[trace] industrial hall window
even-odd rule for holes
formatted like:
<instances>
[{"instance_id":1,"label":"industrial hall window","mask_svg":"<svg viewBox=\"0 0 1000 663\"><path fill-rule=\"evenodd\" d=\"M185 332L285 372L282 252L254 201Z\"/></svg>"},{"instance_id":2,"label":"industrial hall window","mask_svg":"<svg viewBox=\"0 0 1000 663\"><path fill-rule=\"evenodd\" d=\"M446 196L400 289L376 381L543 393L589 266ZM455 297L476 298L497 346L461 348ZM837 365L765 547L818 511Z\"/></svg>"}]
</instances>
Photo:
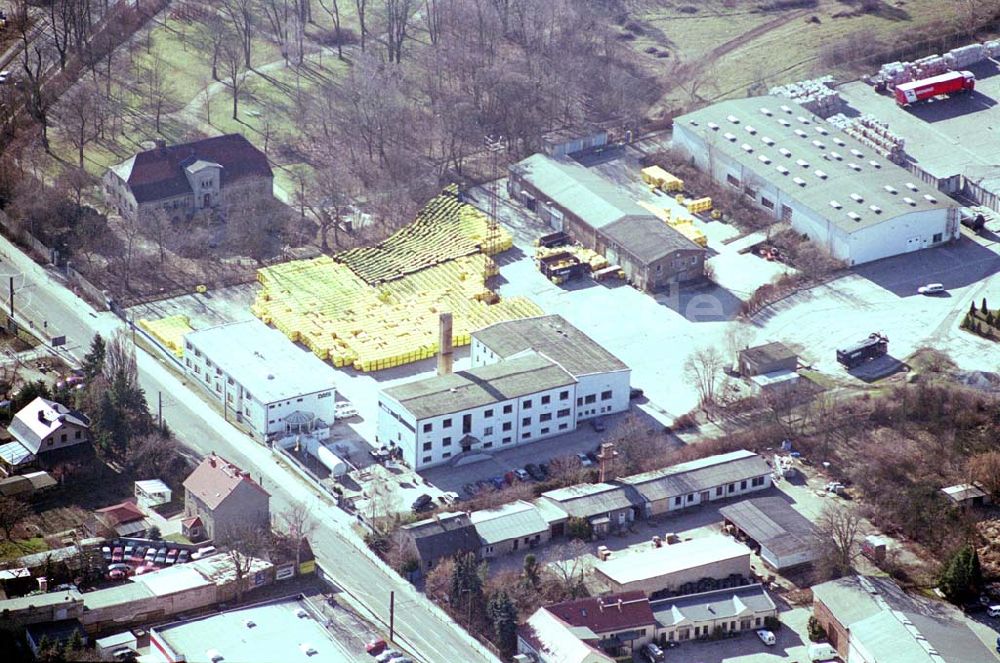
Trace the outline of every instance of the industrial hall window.
<instances>
[{"instance_id":1,"label":"industrial hall window","mask_svg":"<svg viewBox=\"0 0 1000 663\"><path fill-rule=\"evenodd\" d=\"M736 187L740 187L740 180L736 177L730 174L727 174L727 183L732 186Z\"/></svg>"}]
</instances>

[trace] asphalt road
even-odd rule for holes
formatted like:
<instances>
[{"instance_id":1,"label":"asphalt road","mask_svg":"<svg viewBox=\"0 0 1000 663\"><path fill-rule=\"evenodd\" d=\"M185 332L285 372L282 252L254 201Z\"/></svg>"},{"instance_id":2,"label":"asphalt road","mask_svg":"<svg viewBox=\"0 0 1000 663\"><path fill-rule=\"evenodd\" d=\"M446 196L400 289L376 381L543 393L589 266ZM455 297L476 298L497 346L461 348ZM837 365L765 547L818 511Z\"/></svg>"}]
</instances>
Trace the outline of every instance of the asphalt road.
<instances>
[{"instance_id":1,"label":"asphalt road","mask_svg":"<svg viewBox=\"0 0 1000 663\"><path fill-rule=\"evenodd\" d=\"M279 513L293 503L307 503L311 508L318 527L311 540L319 563L329 577L355 599L365 617L388 624L390 591L395 591L397 644L428 663L498 661L437 607L369 552L352 528L353 518L333 505L279 462L272 453L224 421L221 416L160 361L138 348L137 354L140 382L153 409L162 394L164 419L180 440L200 455L216 452L252 473L271 494L271 513ZM64 287L62 283L5 239L0 237L0 298L7 307L9 278L13 276L16 317L22 324L30 320L48 336L66 335L67 343L58 353L78 359L84 355L95 332L109 337L126 324L109 312L99 313Z\"/></svg>"}]
</instances>

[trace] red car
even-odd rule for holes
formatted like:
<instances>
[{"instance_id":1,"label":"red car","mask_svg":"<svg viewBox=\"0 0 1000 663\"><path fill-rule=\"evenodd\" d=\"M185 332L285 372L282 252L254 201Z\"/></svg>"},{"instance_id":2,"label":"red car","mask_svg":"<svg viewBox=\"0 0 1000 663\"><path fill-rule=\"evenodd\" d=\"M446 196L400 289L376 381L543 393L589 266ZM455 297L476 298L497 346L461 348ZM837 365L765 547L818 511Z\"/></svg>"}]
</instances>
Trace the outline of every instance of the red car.
<instances>
[{"instance_id":1,"label":"red car","mask_svg":"<svg viewBox=\"0 0 1000 663\"><path fill-rule=\"evenodd\" d=\"M387 646L386 642L382 639L375 639L366 644L366 652L371 655L375 656L381 653L385 650Z\"/></svg>"}]
</instances>

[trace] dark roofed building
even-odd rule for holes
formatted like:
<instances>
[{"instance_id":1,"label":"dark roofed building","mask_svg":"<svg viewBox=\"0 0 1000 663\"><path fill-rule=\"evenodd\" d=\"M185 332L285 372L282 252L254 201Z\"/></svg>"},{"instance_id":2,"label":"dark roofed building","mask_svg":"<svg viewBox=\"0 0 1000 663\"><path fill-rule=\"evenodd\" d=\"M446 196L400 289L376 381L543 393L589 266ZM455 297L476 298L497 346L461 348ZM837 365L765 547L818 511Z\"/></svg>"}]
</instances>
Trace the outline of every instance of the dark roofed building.
<instances>
[{"instance_id":1,"label":"dark roofed building","mask_svg":"<svg viewBox=\"0 0 1000 663\"><path fill-rule=\"evenodd\" d=\"M816 530L812 523L781 497L761 497L741 501L721 508L719 512L728 524L732 524L737 530L757 544L761 558L777 571L809 563L815 560L819 552L816 545Z\"/></svg>"},{"instance_id":2,"label":"dark roofed building","mask_svg":"<svg viewBox=\"0 0 1000 663\"><path fill-rule=\"evenodd\" d=\"M554 229L566 232L577 242L604 255L612 263L621 266L630 282L645 291L657 291L677 283L699 279L703 276L706 251L631 199L629 195L606 179L566 156L554 157L544 154L535 154L510 167L508 185L510 195L536 213Z\"/></svg>"},{"instance_id":3,"label":"dark roofed building","mask_svg":"<svg viewBox=\"0 0 1000 663\"><path fill-rule=\"evenodd\" d=\"M200 210L218 208L237 200L264 199L272 197L273 174L266 156L240 134L229 134L167 147L161 140L154 149L138 153L127 160L108 169L103 178L107 203L121 215L135 218L158 209L173 221L187 218Z\"/></svg>"},{"instance_id":4,"label":"dark roofed building","mask_svg":"<svg viewBox=\"0 0 1000 663\"><path fill-rule=\"evenodd\" d=\"M624 593L582 598L550 605L543 608L573 628L581 640L594 642L597 647L614 656L627 655L643 644L652 640L655 629L655 621L648 598L641 592L624 592Z\"/></svg>"},{"instance_id":5,"label":"dark roofed building","mask_svg":"<svg viewBox=\"0 0 1000 663\"><path fill-rule=\"evenodd\" d=\"M634 502L626 488L606 483L579 484L542 493L541 498L548 500L572 517L588 519L596 534L603 535L612 530L617 529L636 519L641 504Z\"/></svg>"},{"instance_id":6,"label":"dark roofed building","mask_svg":"<svg viewBox=\"0 0 1000 663\"><path fill-rule=\"evenodd\" d=\"M798 358L796 353L780 342L772 342L767 344L744 349L739 352L739 366L740 374L746 377L771 373L779 371L795 371L798 363Z\"/></svg>"},{"instance_id":7,"label":"dark roofed building","mask_svg":"<svg viewBox=\"0 0 1000 663\"><path fill-rule=\"evenodd\" d=\"M429 570L440 560L453 557L459 554L469 553L478 554L480 547L480 540L474 525L467 513L440 513L431 518L401 527L398 532L403 539L403 545L409 547L416 556L422 572Z\"/></svg>"}]
</instances>

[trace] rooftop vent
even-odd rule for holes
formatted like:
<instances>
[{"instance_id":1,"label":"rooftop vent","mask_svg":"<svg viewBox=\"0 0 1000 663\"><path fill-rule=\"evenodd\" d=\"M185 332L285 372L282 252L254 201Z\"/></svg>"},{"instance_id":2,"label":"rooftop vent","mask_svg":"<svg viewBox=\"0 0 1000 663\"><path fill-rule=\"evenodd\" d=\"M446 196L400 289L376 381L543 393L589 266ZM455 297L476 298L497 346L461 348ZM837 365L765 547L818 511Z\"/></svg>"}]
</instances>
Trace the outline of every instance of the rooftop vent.
<instances>
[{"instance_id":1,"label":"rooftop vent","mask_svg":"<svg viewBox=\"0 0 1000 663\"><path fill-rule=\"evenodd\" d=\"M821 170L817 169L815 172L815 174L818 178L826 180L828 176L828 174Z\"/></svg>"},{"instance_id":2,"label":"rooftop vent","mask_svg":"<svg viewBox=\"0 0 1000 663\"><path fill-rule=\"evenodd\" d=\"M807 118L802 116L798 116L797 119L799 122L806 125L811 124L810 120Z\"/></svg>"},{"instance_id":3,"label":"rooftop vent","mask_svg":"<svg viewBox=\"0 0 1000 663\"><path fill-rule=\"evenodd\" d=\"M760 112L764 115L769 117L773 115L772 111L769 109L765 107L760 107Z\"/></svg>"},{"instance_id":4,"label":"rooftop vent","mask_svg":"<svg viewBox=\"0 0 1000 663\"><path fill-rule=\"evenodd\" d=\"M894 187L891 185L886 184L883 188L889 193L894 195L898 194L898 190Z\"/></svg>"},{"instance_id":5,"label":"rooftop vent","mask_svg":"<svg viewBox=\"0 0 1000 663\"><path fill-rule=\"evenodd\" d=\"M855 157L861 158L863 157L863 153L861 151L852 148L850 151L852 155L857 156Z\"/></svg>"},{"instance_id":6,"label":"rooftop vent","mask_svg":"<svg viewBox=\"0 0 1000 663\"><path fill-rule=\"evenodd\" d=\"M792 155L791 151L785 148L779 148L779 152L784 156L787 157L791 157Z\"/></svg>"},{"instance_id":7,"label":"rooftop vent","mask_svg":"<svg viewBox=\"0 0 1000 663\"><path fill-rule=\"evenodd\" d=\"M880 214L883 210L878 206L873 204L869 206L869 209L876 214Z\"/></svg>"},{"instance_id":8,"label":"rooftop vent","mask_svg":"<svg viewBox=\"0 0 1000 663\"><path fill-rule=\"evenodd\" d=\"M741 149L748 153L752 153L753 151L753 147L746 143L741 144Z\"/></svg>"},{"instance_id":9,"label":"rooftop vent","mask_svg":"<svg viewBox=\"0 0 1000 663\"><path fill-rule=\"evenodd\" d=\"M757 133L757 129L754 127L750 125L745 125L745 130L752 135L753 135Z\"/></svg>"},{"instance_id":10,"label":"rooftop vent","mask_svg":"<svg viewBox=\"0 0 1000 663\"><path fill-rule=\"evenodd\" d=\"M252 619L248 619L243 622L245 627L249 629L251 629L257 626L256 622Z\"/></svg>"},{"instance_id":11,"label":"rooftop vent","mask_svg":"<svg viewBox=\"0 0 1000 663\"><path fill-rule=\"evenodd\" d=\"M796 129L794 133L798 136L804 138L805 138L809 135L806 132L800 129Z\"/></svg>"},{"instance_id":12,"label":"rooftop vent","mask_svg":"<svg viewBox=\"0 0 1000 663\"><path fill-rule=\"evenodd\" d=\"M802 159L797 159L796 164L802 167L807 168L809 167L809 163L806 161Z\"/></svg>"},{"instance_id":13,"label":"rooftop vent","mask_svg":"<svg viewBox=\"0 0 1000 663\"><path fill-rule=\"evenodd\" d=\"M309 613L304 609L303 608L299 608L296 612L296 616L299 618L307 618L309 617Z\"/></svg>"},{"instance_id":14,"label":"rooftop vent","mask_svg":"<svg viewBox=\"0 0 1000 663\"><path fill-rule=\"evenodd\" d=\"M918 192L918 188L914 183L910 182L906 182L908 183L905 183L906 188L914 192Z\"/></svg>"},{"instance_id":15,"label":"rooftop vent","mask_svg":"<svg viewBox=\"0 0 1000 663\"><path fill-rule=\"evenodd\" d=\"M825 145L822 141L818 140L813 140L812 143L815 146L820 149L825 149Z\"/></svg>"},{"instance_id":16,"label":"rooftop vent","mask_svg":"<svg viewBox=\"0 0 1000 663\"><path fill-rule=\"evenodd\" d=\"M794 177L793 180L796 184L800 186L805 186L807 182L803 179L799 177Z\"/></svg>"},{"instance_id":17,"label":"rooftop vent","mask_svg":"<svg viewBox=\"0 0 1000 663\"><path fill-rule=\"evenodd\" d=\"M929 194L925 194L923 197L925 200L933 204L935 204L939 201L933 196Z\"/></svg>"},{"instance_id":18,"label":"rooftop vent","mask_svg":"<svg viewBox=\"0 0 1000 663\"><path fill-rule=\"evenodd\" d=\"M843 156L839 153L835 151L831 151L830 154L833 158L839 161L843 159Z\"/></svg>"},{"instance_id":19,"label":"rooftop vent","mask_svg":"<svg viewBox=\"0 0 1000 663\"><path fill-rule=\"evenodd\" d=\"M823 127L821 126L816 126L815 129L818 133L825 136L829 135L829 131Z\"/></svg>"},{"instance_id":20,"label":"rooftop vent","mask_svg":"<svg viewBox=\"0 0 1000 663\"><path fill-rule=\"evenodd\" d=\"M842 209L842 205L837 201L836 200L832 200L828 203L832 208L837 209L837 210Z\"/></svg>"},{"instance_id":21,"label":"rooftop vent","mask_svg":"<svg viewBox=\"0 0 1000 663\"><path fill-rule=\"evenodd\" d=\"M782 174L785 175L789 174L790 171L785 167L781 165L776 165L776 170Z\"/></svg>"},{"instance_id":22,"label":"rooftop vent","mask_svg":"<svg viewBox=\"0 0 1000 663\"><path fill-rule=\"evenodd\" d=\"M758 160L765 164L765 165L769 165L771 163L771 159L765 155L762 154L758 156Z\"/></svg>"},{"instance_id":23,"label":"rooftop vent","mask_svg":"<svg viewBox=\"0 0 1000 663\"><path fill-rule=\"evenodd\" d=\"M731 142L735 142L736 138L736 136L730 132L726 132L723 137Z\"/></svg>"},{"instance_id":24,"label":"rooftop vent","mask_svg":"<svg viewBox=\"0 0 1000 663\"><path fill-rule=\"evenodd\" d=\"M773 146L775 143L775 141L769 137L765 136L761 137L762 142L766 144L766 145Z\"/></svg>"},{"instance_id":25,"label":"rooftop vent","mask_svg":"<svg viewBox=\"0 0 1000 663\"><path fill-rule=\"evenodd\" d=\"M847 145L845 142L839 138L835 136L831 138L835 144L842 147Z\"/></svg>"},{"instance_id":26,"label":"rooftop vent","mask_svg":"<svg viewBox=\"0 0 1000 663\"><path fill-rule=\"evenodd\" d=\"M732 115L728 115L727 118L728 121L734 124L738 124L739 120L736 116Z\"/></svg>"},{"instance_id":27,"label":"rooftop vent","mask_svg":"<svg viewBox=\"0 0 1000 663\"><path fill-rule=\"evenodd\" d=\"M855 221L860 221L862 217L858 214L854 212L848 212L848 214L847 214L851 219Z\"/></svg>"},{"instance_id":28,"label":"rooftop vent","mask_svg":"<svg viewBox=\"0 0 1000 663\"><path fill-rule=\"evenodd\" d=\"M719 129L719 125L713 122L708 122L707 125L711 130L716 131Z\"/></svg>"},{"instance_id":29,"label":"rooftop vent","mask_svg":"<svg viewBox=\"0 0 1000 663\"><path fill-rule=\"evenodd\" d=\"M782 118L779 118L778 121L781 125L786 127L790 126L790 122Z\"/></svg>"},{"instance_id":30,"label":"rooftop vent","mask_svg":"<svg viewBox=\"0 0 1000 663\"><path fill-rule=\"evenodd\" d=\"M787 114L793 114L793 113L792 109L788 106L786 105L782 105L781 104L780 109Z\"/></svg>"},{"instance_id":31,"label":"rooftop vent","mask_svg":"<svg viewBox=\"0 0 1000 663\"><path fill-rule=\"evenodd\" d=\"M859 172L862 170L861 166L855 163L851 162L852 163L848 163L848 167L849 167L853 170Z\"/></svg>"},{"instance_id":32,"label":"rooftop vent","mask_svg":"<svg viewBox=\"0 0 1000 663\"><path fill-rule=\"evenodd\" d=\"M699 125L698 121L694 119L690 119L689 122L691 125L695 126L699 126Z\"/></svg>"},{"instance_id":33,"label":"rooftop vent","mask_svg":"<svg viewBox=\"0 0 1000 663\"><path fill-rule=\"evenodd\" d=\"M865 199L860 195L856 193L851 193L850 195L851 199L855 201L855 202L862 203Z\"/></svg>"},{"instance_id":34,"label":"rooftop vent","mask_svg":"<svg viewBox=\"0 0 1000 663\"><path fill-rule=\"evenodd\" d=\"M874 160L870 160L868 163L875 168L881 168L881 165L878 161Z\"/></svg>"},{"instance_id":35,"label":"rooftop vent","mask_svg":"<svg viewBox=\"0 0 1000 663\"><path fill-rule=\"evenodd\" d=\"M909 197L905 197L903 198L904 202L905 202L911 206L916 206L916 202L913 198Z\"/></svg>"}]
</instances>

